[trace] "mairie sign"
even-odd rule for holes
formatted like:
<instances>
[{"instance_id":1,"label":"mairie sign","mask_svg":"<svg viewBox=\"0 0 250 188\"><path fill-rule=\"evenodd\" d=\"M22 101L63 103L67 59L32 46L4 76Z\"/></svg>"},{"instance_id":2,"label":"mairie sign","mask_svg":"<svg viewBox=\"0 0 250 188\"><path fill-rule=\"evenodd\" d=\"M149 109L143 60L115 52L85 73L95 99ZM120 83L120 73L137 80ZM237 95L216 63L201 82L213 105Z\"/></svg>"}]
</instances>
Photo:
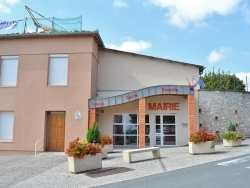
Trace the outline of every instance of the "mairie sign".
<instances>
[{"instance_id":1,"label":"mairie sign","mask_svg":"<svg viewBox=\"0 0 250 188\"><path fill-rule=\"evenodd\" d=\"M180 110L180 104L178 103L148 103L148 110L152 111L153 110L168 110L172 111L176 110Z\"/></svg>"}]
</instances>

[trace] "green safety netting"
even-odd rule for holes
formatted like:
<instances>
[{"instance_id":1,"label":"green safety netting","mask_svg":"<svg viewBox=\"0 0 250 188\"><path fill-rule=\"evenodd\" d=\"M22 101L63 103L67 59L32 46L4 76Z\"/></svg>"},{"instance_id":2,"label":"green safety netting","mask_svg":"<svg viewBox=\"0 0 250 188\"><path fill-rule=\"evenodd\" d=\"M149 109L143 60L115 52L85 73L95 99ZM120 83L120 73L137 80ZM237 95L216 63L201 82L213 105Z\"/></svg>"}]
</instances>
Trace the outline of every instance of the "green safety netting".
<instances>
[{"instance_id":1,"label":"green safety netting","mask_svg":"<svg viewBox=\"0 0 250 188\"><path fill-rule=\"evenodd\" d=\"M17 24L13 27L12 28L8 27L0 27L0 34L14 34L33 33L37 33L44 32L48 33L69 32L74 32L81 31L82 29L82 16L78 16L80 17L68 18L58 18L54 17L50 18L36 18L34 19L30 18L26 18L22 20L16 20ZM14 22L12 21L8 21L0 20L0 24L7 24L10 22Z\"/></svg>"}]
</instances>

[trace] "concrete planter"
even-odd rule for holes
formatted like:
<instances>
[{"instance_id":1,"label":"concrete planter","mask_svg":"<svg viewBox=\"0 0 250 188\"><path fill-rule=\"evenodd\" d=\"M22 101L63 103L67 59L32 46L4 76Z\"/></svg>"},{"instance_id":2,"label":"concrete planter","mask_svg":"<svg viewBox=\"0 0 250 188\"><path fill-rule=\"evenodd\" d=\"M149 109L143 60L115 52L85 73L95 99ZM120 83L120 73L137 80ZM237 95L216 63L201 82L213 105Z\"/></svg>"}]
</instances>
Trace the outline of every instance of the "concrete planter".
<instances>
[{"instance_id":1,"label":"concrete planter","mask_svg":"<svg viewBox=\"0 0 250 188\"><path fill-rule=\"evenodd\" d=\"M223 145L226 147L236 147L241 145L241 139L237 140L227 140L223 139Z\"/></svg>"},{"instance_id":2,"label":"concrete planter","mask_svg":"<svg viewBox=\"0 0 250 188\"><path fill-rule=\"evenodd\" d=\"M105 147L107 147L107 152L109 153L113 152L113 144L106 144Z\"/></svg>"},{"instance_id":3,"label":"concrete planter","mask_svg":"<svg viewBox=\"0 0 250 188\"><path fill-rule=\"evenodd\" d=\"M100 169L102 168L102 155L103 154L99 153L94 156L88 155L87 155L80 159L78 158L72 157L68 157L68 159L69 171L73 173L78 173L87 171L91 170Z\"/></svg>"},{"instance_id":4,"label":"concrete planter","mask_svg":"<svg viewBox=\"0 0 250 188\"><path fill-rule=\"evenodd\" d=\"M107 157L108 149L105 145L102 149L102 159L108 158Z\"/></svg>"},{"instance_id":5,"label":"concrete planter","mask_svg":"<svg viewBox=\"0 0 250 188\"><path fill-rule=\"evenodd\" d=\"M204 154L215 153L215 145L214 147L212 141L208 141L204 143L202 142L203 143L194 144L193 142L189 142L189 152L192 154Z\"/></svg>"}]
</instances>

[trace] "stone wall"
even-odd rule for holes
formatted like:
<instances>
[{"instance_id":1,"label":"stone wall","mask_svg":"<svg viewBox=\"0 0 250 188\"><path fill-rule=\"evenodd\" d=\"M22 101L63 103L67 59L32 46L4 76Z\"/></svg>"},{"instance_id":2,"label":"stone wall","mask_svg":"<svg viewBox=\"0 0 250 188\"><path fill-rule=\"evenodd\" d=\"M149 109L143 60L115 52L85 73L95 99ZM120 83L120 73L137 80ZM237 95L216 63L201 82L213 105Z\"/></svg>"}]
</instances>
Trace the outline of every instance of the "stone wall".
<instances>
[{"instance_id":1,"label":"stone wall","mask_svg":"<svg viewBox=\"0 0 250 188\"><path fill-rule=\"evenodd\" d=\"M209 132L216 133L217 130L220 133L227 131L228 125L229 127L230 121L236 125L238 131L240 131L244 133L246 137L250 137L250 92L231 91L223 90L204 90L200 89L202 90L197 90L198 94L199 119L200 128L208 128Z\"/></svg>"}]
</instances>

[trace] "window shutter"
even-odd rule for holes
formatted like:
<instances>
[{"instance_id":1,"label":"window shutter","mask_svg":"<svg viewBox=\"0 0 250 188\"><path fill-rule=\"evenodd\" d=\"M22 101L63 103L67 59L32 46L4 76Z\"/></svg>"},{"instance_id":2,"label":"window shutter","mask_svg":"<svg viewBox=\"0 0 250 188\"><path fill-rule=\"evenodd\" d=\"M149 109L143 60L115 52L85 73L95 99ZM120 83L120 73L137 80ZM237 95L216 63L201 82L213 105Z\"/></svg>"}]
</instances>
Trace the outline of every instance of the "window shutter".
<instances>
[{"instance_id":1,"label":"window shutter","mask_svg":"<svg viewBox=\"0 0 250 188\"><path fill-rule=\"evenodd\" d=\"M14 112L0 112L0 140L12 140L13 138L13 133L14 117Z\"/></svg>"},{"instance_id":2,"label":"window shutter","mask_svg":"<svg viewBox=\"0 0 250 188\"><path fill-rule=\"evenodd\" d=\"M50 56L49 67L49 74L48 85L67 85L67 81L68 67L68 57L66 56L57 56L53 55L55 56Z\"/></svg>"},{"instance_id":3,"label":"window shutter","mask_svg":"<svg viewBox=\"0 0 250 188\"><path fill-rule=\"evenodd\" d=\"M15 55L15 57L11 56L13 57L9 56L11 57L2 57L1 67L0 72L0 86L16 86L17 80L18 63L18 59Z\"/></svg>"}]
</instances>

